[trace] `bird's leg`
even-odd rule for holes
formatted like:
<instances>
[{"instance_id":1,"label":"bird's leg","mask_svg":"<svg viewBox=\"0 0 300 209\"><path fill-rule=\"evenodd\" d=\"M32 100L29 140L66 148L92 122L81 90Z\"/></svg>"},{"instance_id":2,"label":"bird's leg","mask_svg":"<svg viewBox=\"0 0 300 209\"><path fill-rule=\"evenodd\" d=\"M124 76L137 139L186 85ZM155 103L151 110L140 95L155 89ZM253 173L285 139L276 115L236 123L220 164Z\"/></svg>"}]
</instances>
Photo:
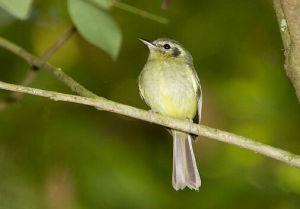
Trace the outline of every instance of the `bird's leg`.
<instances>
[{"instance_id":1,"label":"bird's leg","mask_svg":"<svg viewBox=\"0 0 300 209\"><path fill-rule=\"evenodd\" d=\"M152 109L148 110L149 119L150 118L152 118L153 114L158 114L160 113ZM172 135L172 129L167 127L166 126L167 131Z\"/></svg>"},{"instance_id":2,"label":"bird's leg","mask_svg":"<svg viewBox=\"0 0 300 209\"><path fill-rule=\"evenodd\" d=\"M192 126L194 122L193 123L193 119L189 118L184 119L187 121L188 121L190 126L189 127L190 132L192 130ZM196 141L198 137L198 135L193 134L189 134L192 136L193 141Z\"/></svg>"},{"instance_id":3,"label":"bird's leg","mask_svg":"<svg viewBox=\"0 0 300 209\"><path fill-rule=\"evenodd\" d=\"M149 111L148 109L148 114L150 119L152 119L153 114L158 114L158 112L152 109L150 109Z\"/></svg>"},{"instance_id":4,"label":"bird's leg","mask_svg":"<svg viewBox=\"0 0 300 209\"><path fill-rule=\"evenodd\" d=\"M151 114L157 113L155 114L159 113L158 112L152 109L151 109L147 111Z\"/></svg>"}]
</instances>

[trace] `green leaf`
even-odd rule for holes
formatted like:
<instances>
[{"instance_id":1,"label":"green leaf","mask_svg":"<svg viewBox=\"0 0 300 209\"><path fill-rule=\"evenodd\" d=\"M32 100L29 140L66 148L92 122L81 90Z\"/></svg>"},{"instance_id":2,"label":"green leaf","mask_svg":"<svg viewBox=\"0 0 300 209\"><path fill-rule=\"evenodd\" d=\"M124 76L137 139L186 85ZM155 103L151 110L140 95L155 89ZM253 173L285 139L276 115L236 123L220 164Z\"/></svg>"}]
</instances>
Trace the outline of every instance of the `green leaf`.
<instances>
[{"instance_id":1,"label":"green leaf","mask_svg":"<svg viewBox=\"0 0 300 209\"><path fill-rule=\"evenodd\" d=\"M9 13L17 18L24 20L24 19L28 18L30 9L32 4L33 0L0 0L0 7L7 11Z\"/></svg>"},{"instance_id":2,"label":"green leaf","mask_svg":"<svg viewBox=\"0 0 300 209\"><path fill-rule=\"evenodd\" d=\"M112 58L114 61L117 57L119 52L122 39L122 35L120 30L118 26L110 16L104 11L83 0L68 0L68 7L71 18L73 22L82 36L90 42L106 51Z\"/></svg>"},{"instance_id":3,"label":"green leaf","mask_svg":"<svg viewBox=\"0 0 300 209\"><path fill-rule=\"evenodd\" d=\"M88 1L94 4L102 9L108 10L106 9L108 9L112 6L113 2L112 0L85 0Z\"/></svg>"}]
</instances>

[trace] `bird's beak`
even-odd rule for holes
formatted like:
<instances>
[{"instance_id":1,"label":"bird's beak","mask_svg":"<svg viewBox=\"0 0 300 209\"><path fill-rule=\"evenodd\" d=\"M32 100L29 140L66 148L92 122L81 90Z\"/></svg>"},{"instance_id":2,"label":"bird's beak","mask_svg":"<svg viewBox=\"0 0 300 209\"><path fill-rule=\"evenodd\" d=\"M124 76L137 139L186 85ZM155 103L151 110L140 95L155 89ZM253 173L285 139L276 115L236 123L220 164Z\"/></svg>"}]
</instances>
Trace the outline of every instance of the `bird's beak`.
<instances>
[{"instance_id":1,"label":"bird's beak","mask_svg":"<svg viewBox=\"0 0 300 209\"><path fill-rule=\"evenodd\" d=\"M156 46L150 41L140 38L138 39L141 41L150 48L152 48Z\"/></svg>"}]
</instances>

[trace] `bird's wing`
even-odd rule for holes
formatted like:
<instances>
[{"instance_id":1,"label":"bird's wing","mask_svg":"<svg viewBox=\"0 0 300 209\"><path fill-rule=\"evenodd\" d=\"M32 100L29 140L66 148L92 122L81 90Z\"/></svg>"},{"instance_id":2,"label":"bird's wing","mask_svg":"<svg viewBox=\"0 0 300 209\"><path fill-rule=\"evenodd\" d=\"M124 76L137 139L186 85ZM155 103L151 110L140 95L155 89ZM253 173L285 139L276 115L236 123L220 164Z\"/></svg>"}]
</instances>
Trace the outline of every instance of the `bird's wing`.
<instances>
[{"instance_id":1,"label":"bird's wing","mask_svg":"<svg viewBox=\"0 0 300 209\"><path fill-rule=\"evenodd\" d=\"M194 77L193 75L194 80L194 84L196 89L198 104L198 123L200 124L201 119L202 107L202 99L203 97L202 90L199 77L198 76L196 71L192 65L192 70Z\"/></svg>"},{"instance_id":2,"label":"bird's wing","mask_svg":"<svg viewBox=\"0 0 300 209\"><path fill-rule=\"evenodd\" d=\"M142 87L141 86L141 78L143 71L142 71L139 76L138 79L139 93L141 98L146 102L144 94L144 91Z\"/></svg>"}]
</instances>

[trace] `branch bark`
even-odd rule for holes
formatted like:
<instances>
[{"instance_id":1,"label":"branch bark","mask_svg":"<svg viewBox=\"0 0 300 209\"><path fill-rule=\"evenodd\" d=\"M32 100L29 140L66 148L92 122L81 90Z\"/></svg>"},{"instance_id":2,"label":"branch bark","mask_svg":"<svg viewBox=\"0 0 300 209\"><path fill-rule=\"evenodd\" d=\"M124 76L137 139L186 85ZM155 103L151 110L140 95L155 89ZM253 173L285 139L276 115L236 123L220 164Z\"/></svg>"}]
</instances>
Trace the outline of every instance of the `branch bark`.
<instances>
[{"instance_id":1,"label":"branch bark","mask_svg":"<svg viewBox=\"0 0 300 209\"><path fill-rule=\"evenodd\" d=\"M285 62L285 68L287 75L290 79L295 89L298 100L300 103L300 0L273 0L274 7L276 12L278 23L279 24L284 48Z\"/></svg>"},{"instance_id":2,"label":"branch bark","mask_svg":"<svg viewBox=\"0 0 300 209\"><path fill-rule=\"evenodd\" d=\"M117 0L113 0L112 3L113 6L115 7L131 13L136 14L142 17L147 18L151 20L156 21L163 24L167 24L168 23L168 19L146 11L135 7L119 1Z\"/></svg>"},{"instance_id":3,"label":"branch bark","mask_svg":"<svg viewBox=\"0 0 300 209\"><path fill-rule=\"evenodd\" d=\"M244 148L280 161L295 167L300 168L300 156L278 148L258 142L248 138L206 126L197 124L192 124L189 122L184 120L180 120L154 113L133 107L108 100L102 97L96 98L90 98L66 94L21 86L6 83L0 81L0 89L2 89L45 97L49 98L56 101L64 101L92 106L98 109L115 113L146 121L150 122L178 130L195 134Z\"/></svg>"},{"instance_id":4,"label":"branch bark","mask_svg":"<svg viewBox=\"0 0 300 209\"><path fill-rule=\"evenodd\" d=\"M76 29L77 28L73 27L70 29L56 40L45 52L40 58L40 62L44 63L44 62L48 61L56 51L62 47L66 41L70 39L76 32ZM17 102L22 98L23 94L19 92L14 92L8 96L1 104L0 102L0 111L2 111L6 109L9 105L10 104L14 102ZM36 74L39 69L39 68L35 66L30 66L32 67L28 68L27 73L23 80L22 79L21 85L27 86L30 85L36 76Z\"/></svg>"},{"instance_id":5,"label":"branch bark","mask_svg":"<svg viewBox=\"0 0 300 209\"><path fill-rule=\"evenodd\" d=\"M98 96L90 91L88 90L69 76L62 71L61 68L57 68L48 63L43 62L38 58L34 56L24 49L2 37L0 37L0 46L8 50L27 61L31 66L35 66L36 68L40 68L48 72L57 78L74 92L80 95L93 98L97 98Z\"/></svg>"},{"instance_id":6,"label":"branch bark","mask_svg":"<svg viewBox=\"0 0 300 209\"><path fill-rule=\"evenodd\" d=\"M3 89L41 96L50 98L56 101L63 101L83 104L93 106L100 110L103 110L120 114L165 126L170 128L179 130L210 138L216 140L241 147L262 154L271 158L276 159L289 165L300 168L300 156L281 149L276 148L253 140L245 137L206 126L195 124L190 124L190 122L179 120L153 113L133 107L117 103L98 96L88 90L66 74L59 68L57 68L47 63L42 63L39 59L20 47L1 37L0 38L0 46L7 49L25 60L30 64L45 70L56 77L65 84L73 91L83 97L42 90L0 82L0 89Z\"/></svg>"}]
</instances>

